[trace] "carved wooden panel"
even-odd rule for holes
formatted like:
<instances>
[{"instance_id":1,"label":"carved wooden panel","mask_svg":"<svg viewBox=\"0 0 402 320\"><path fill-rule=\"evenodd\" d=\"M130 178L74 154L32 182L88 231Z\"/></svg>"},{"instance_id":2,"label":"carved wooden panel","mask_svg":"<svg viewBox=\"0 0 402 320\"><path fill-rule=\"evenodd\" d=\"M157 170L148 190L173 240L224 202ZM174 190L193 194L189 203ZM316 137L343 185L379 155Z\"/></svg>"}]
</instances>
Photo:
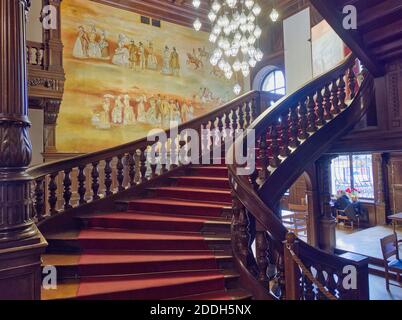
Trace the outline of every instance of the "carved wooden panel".
<instances>
[{"instance_id":1,"label":"carved wooden panel","mask_svg":"<svg viewBox=\"0 0 402 320\"><path fill-rule=\"evenodd\" d=\"M388 73L386 77L387 85L388 108L389 114L389 118L388 120L390 129L393 130L398 129L396 130L402 129L402 107L401 103L402 99L402 60L388 66Z\"/></svg>"}]
</instances>

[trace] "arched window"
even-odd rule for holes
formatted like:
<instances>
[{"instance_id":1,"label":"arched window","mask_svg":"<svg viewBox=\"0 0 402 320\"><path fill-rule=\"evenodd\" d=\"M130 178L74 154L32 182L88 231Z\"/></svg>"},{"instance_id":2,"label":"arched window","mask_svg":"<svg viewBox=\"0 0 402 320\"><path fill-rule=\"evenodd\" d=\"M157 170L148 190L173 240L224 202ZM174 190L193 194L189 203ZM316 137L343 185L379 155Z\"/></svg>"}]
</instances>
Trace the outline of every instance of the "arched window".
<instances>
[{"instance_id":1,"label":"arched window","mask_svg":"<svg viewBox=\"0 0 402 320\"><path fill-rule=\"evenodd\" d=\"M285 79L283 72L280 70L275 70L271 72L270 72L265 78L262 84L261 90L264 91L272 93L284 95L286 94Z\"/></svg>"}]
</instances>

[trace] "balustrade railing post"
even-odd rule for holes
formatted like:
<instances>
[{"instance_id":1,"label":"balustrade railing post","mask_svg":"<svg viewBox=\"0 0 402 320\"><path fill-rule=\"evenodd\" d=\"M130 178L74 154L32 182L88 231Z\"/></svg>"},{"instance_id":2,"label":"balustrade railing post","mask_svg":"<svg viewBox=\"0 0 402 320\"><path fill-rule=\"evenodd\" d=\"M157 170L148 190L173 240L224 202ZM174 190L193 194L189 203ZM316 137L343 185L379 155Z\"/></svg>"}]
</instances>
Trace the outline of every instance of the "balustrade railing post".
<instances>
[{"instance_id":1,"label":"balustrade railing post","mask_svg":"<svg viewBox=\"0 0 402 320\"><path fill-rule=\"evenodd\" d=\"M258 279L264 287L267 287L269 279L267 273L270 262L268 256L268 249L269 247L267 237L267 231L262 227L260 223L256 222L256 258L257 264L259 271L258 275Z\"/></svg>"},{"instance_id":2,"label":"balustrade railing post","mask_svg":"<svg viewBox=\"0 0 402 320\"><path fill-rule=\"evenodd\" d=\"M301 287L300 282L301 276L298 265L294 260L292 256L291 249L298 256L298 241L296 237L293 233L288 233L286 239L284 243L284 264L285 276L286 290L285 288L286 296L286 300L300 300L301 294Z\"/></svg>"},{"instance_id":3,"label":"balustrade railing post","mask_svg":"<svg viewBox=\"0 0 402 320\"><path fill-rule=\"evenodd\" d=\"M40 255L44 249L46 243L37 228L34 219L32 197L32 177L27 174L26 169L30 165L32 157L32 146L29 132L30 122L28 116L26 38L26 16L31 1L25 0L1 0L0 5L0 125L0 300L18 299L23 300L40 299L41 276L40 271Z\"/></svg>"}]
</instances>

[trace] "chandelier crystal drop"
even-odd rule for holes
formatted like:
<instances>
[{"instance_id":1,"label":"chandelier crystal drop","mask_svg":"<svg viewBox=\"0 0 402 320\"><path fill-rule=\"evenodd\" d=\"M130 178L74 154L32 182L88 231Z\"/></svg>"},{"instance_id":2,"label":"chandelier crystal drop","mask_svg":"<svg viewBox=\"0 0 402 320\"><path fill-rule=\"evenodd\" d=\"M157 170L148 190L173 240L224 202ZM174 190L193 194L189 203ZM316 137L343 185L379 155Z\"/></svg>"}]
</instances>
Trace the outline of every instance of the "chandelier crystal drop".
<instances>
[{"instance_id":1,"label":"chandelier crystal drop","mask_svg":"<svg viewBox=\"0 0 402 320\"><path fill-rule=\"evenodd\" d=\"M270 15L270 19L274 22L278 21L279 17L279 12L274 8L273 8L271 13Z\"/></svg>"},{"instance_id":2,"label":"chandelier crystal drop","mask_svg":"<svg viewBox=\"0 0 402 320\"><path fill-rule=\"evenodd\" d=\"M195 30L198 31L201 29L202 25L201 21L197 18L193 25Z\"/></svg>"},{"instance_id":3,"label":"chandelier crystal drop","mask_svg":"<svg viewBox=\"0 0 402 320\"><path fill-rule=\"evenodd\" d=\"M208 14L208 18L212 25L209 41L213 44L214 48L209 60L212 66L220 69L225 78L229 80L235 78L236 84L232 91L237 95L241 94L242 87L239 83L240 77L248 77L251 71L263 58L263 53L259 46L259 40L262 34L262 29L257 23L257 17L261 14L262 9L257 0L213 0ZM202 24L199 18L194 23L194 27L197 31L202 29ZM201 5L201 1L193 0L194 7L199 8Z\"/></svg>"}]
</instances>

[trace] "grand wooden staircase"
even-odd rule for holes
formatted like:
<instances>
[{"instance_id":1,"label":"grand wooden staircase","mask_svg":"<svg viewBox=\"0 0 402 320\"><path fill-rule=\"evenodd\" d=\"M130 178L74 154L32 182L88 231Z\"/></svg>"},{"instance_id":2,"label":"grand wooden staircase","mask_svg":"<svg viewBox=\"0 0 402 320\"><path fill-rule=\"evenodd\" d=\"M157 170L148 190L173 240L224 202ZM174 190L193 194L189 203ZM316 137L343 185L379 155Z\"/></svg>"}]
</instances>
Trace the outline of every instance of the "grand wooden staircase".
<instances>
[{"instance_id":1,"label":"grand wooden staircase","mask_svg":"<svg viewBox=\"0 0 402 320\"><path fill-rule=\"evenodd\" d=\"M364 114L373 93L373 80L368 72L360 73L358 82L356 75L358 71L355 57L349 56L343 63L319 78L315 79L293 94L277 101L279 97L261 92L251 92L198 119L182 125L177 129L192 129L199 133L199 150L186 148L193 137L186 133L177 139L167 133L168 142L156 138L157 143L144 139L103 151L29 169L29 174L34 177L34 206L39 227L49 243L47 252L43 257L43 265L57 266L59 283L57 290L42 290L42 299L320 299L368 299L367 262L357 260L350 256L342 257L327 253L298 240L288 232L281 222L278 204L282 195L305 169L325 153L333 142L352 129ZM225 165L229 155L245 151L247 139L254 131L257 139L257 168L249 175L240 175L238 170L245 166L236 162ZM343 267L351 265L357 267L358 287L353 290L342 289ZM237 136L228 153L216 151L225 139L202 130L209 129L214 133L226 132L226 137L235 137L234 132L245 128L253 129ZM187 161L207 154L213 154L214 164L195 165ZM169 156L183 149L182 156L170 163L160 162L166 150L170 150ZM328 206L329 198L327 192L321 196L321 207ZM156 150L159 161L151 161L148 154Z\"/></svg>"}]
</instances>

